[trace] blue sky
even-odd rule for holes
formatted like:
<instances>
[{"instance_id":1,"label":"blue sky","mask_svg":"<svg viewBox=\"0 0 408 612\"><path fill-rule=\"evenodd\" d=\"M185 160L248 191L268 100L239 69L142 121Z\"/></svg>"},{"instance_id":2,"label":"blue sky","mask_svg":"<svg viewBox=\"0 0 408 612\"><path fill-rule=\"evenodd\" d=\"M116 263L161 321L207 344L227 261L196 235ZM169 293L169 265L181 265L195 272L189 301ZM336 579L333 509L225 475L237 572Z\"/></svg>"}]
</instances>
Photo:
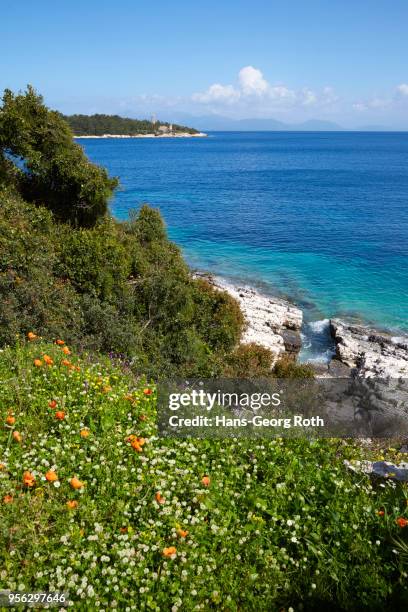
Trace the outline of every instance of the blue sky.
<instances>
[{"instance_id":1,"label":"blue sky","mask_svg":"<svg viewBox=\"0 0 408 612\"><path fill-rule=\"evenodd\" d=\"M20 89L30 82L44 95L47 103L65 112L114 112L136 116L152 113L206 115L216 113L234 118L271 117L290 122L314 118L337 121L347 126L377 124L408 128L408 2L404 0L307 0L297 1L251 0L164 1L110 0L39 0L3 0L0 27L1 53L0 88Z\"/></svg>"}]
</instances>

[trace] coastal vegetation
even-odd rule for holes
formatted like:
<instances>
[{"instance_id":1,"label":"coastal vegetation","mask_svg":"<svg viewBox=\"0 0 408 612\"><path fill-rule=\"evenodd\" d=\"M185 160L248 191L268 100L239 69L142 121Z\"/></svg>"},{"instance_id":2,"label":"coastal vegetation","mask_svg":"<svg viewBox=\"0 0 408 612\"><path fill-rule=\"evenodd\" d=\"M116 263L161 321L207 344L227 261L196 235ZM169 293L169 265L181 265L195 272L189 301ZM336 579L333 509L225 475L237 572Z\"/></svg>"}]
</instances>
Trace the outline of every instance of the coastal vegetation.
<instances>
[{"instance_id":1,"label":"coastal vegetation","mask_svg":"<svg viewBox=\"0 0 408 612\"><path fill-rule=\"evenodd\" d=\"M376 484L366 475L346 470L342 461L384 457L399 460L396 449L364 449L356 443L339 440L228 439L224 440L160 438L156 427L157 380L176 376L219 377L309 377L311 369L286 359L271 369L271 352L255 344L239 344L244 323L237 301L205 280L193 277L176 245L168 240L160 212L144 204L127 222L118 222L109 215L108 202L117 181L87 159L61 116L46 108L32 87L22 94L5 93L0 111L0 571L0 588L22 591L64 592L76 609L177 610L311 610L330 605L339 610L403 609L407 606L408 522L407 487L390 479Z\"/></svg>"},{"instance_id":2,"label":"coastal vegetation","mask_svg":"<svg viewBox=\"0 0 408 612\"><path fill-rule=\"evenodd\" d=\"M105 134L116 135L133 135L158 134L161 132L171 131L175 133L199 134L198 130L193 128L161 121L143 119L143 120L127 118L116 115L96 114L92 115L76 114L63 117L69 125L76 136L101 136Z\"/></svg>"},{"instance_id":3,"label":"coastal vegetation","mask_svg":"<svg viewBox=\"0 0 408 612\"><path fill-rule=\"evenodd\" d=\"M42 339L32 332L1 352L0 365L0 463L0 584L15 591L65 592L75 609L164 610L216 610L235 611L314 610L330 607L336 610L404 610L407 604L407 488L391 481L375 484L367 476L344 469L343 460L357 461L370 455L377 459L381 451L369 451L345 440L225 439L167 439L158 437L156 423L156 386L142 377L136 378L124 359L74 351L58 336ZM396 450L388 450L386 457L398 462Z\"/></svg>"}]
</instances>

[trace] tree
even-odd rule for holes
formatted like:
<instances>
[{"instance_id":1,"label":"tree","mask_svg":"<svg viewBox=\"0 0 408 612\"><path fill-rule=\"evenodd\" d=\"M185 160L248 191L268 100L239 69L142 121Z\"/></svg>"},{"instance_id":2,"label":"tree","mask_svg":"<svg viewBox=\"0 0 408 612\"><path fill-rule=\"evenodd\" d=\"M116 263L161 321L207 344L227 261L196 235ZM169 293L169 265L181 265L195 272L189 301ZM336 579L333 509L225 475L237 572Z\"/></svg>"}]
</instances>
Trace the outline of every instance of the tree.
<instances>
[{"instance_id":1,"label":"tree","mask_svg":"<svg viewBox=\"0 0 408 612\"><path fill-rule=\"evenodd\" d=\"M76 226L92 227L98 219L106 214L109 199L118 183L117 179L109 177L106 170L90 162L79 145L74 142L72 133L68 125L58 112L49 110L44 104L43 98L29 85L26 92L15 95L9 90L5 90L0 111L0 182L12 181L25 199L48 207L60 219Z\"/></svg>"}]
</instances>

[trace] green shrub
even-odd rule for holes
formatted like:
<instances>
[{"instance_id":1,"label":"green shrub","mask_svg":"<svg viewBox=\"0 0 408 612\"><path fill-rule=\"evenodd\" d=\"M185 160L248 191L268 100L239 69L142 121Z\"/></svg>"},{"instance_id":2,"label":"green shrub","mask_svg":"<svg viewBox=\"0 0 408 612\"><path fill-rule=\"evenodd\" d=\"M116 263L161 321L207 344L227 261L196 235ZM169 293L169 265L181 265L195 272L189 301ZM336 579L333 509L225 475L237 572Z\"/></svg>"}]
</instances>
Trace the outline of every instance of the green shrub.
<instances>
[{"instance_id":1,"label":"green shrub","mask_svg":"<svg viewBox=\"0 0 408 612\"><path fill-rule=\"evenodd\" d=\"M300 364L296 362L292 359L287 357L285 357L277 361L273 369L273 373L274 377L279 378L314 378L314 373L313 369L310 365L304 364Z\"/></svg>"},{"instance_id":2,"label":"green shrub","mask_svg":"<svg viewBox=\"0 0 408 612\"><path fill-rule=\"evenodd\" d=\"M244 325L244 319L238 303L235 299L230 296L227 292L216 289L208 282L202 279L195 279L194 284L196 289L195 296L195 300L197 307L197 317L195 323L197 329L206 335L211 346L226 353L234 349L240 338Z\"/></svg>"},{"instance_id":3,"label":"green shrub","mask_svg":"<svg viewBox=\"0 0 408 612\"><path fill-rule=\"evenodd\" d=\"M241 344L226 358L225 371L225 375L232 378L266 378L271 376L271 370L273 355L271 351L266 348L255 343Z\"/></svg>"},{"instance_id":4,"label":"green shrub","mask_svg":"<svg viewBox=\"0 0 408 612\"><path fill-rule=\"evenodd\" d=\"M62 235L57 244L59 261L55 272L63 278L68 279L78 292L88 294L108 301L123 290L130 274L131 268L131 262L115 224L112 220L106 219L91 229L80 229L74 232L68 228L62 228Z\"/></svg>"}]
</instances>

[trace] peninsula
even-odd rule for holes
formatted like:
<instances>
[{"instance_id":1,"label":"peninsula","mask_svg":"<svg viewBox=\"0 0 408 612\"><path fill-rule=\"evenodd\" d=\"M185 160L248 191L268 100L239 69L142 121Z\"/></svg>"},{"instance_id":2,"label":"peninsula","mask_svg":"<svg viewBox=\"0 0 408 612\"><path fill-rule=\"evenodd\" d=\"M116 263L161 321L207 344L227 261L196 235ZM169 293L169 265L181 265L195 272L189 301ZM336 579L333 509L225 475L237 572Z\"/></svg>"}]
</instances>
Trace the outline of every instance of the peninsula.
<instances>
[{"instance_id":1,"label":"peninsula","mask_svg":"<svg viewBox=\"0 0 408 612\"><path fill-rule=\"evenodd\" d=\"M143 120L127 118L115 115L96 114L92 115L77 114L64 117L76 137L87 138L131 138L180 137L203 137L207 135L193 128L171 123L158 121L155 116L148 120Z\"/></svg>"}]
</instances>

